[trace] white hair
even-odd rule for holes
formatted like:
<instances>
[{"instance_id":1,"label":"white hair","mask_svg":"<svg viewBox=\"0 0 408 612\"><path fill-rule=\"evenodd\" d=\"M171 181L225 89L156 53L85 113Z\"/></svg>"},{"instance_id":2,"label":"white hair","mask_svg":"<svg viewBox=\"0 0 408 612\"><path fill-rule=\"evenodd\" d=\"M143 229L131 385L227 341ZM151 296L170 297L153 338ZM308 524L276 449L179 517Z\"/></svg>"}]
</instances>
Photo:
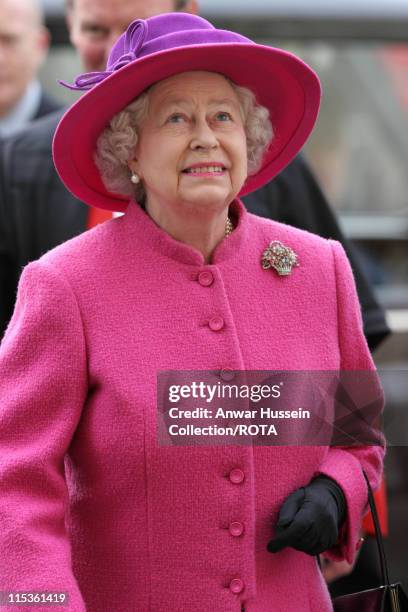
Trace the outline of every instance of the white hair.
<instances>
[{"instance_id":1,"label":"white hair","mask_svg":"<svg viewBox=\"0 0 408 612\"><path fill-rule=\"evenodd\" d=\"M148 113L149 93L148 89L121 111L112 118L107 128L102 132L97 141L95 157L95 162L100 172L103 183L110 192L134 198L140 202L144 197L144 188L142 183L135 185L130 181L131 173L127 163L133 159L138 137L138 131ZM227 79L237 95L241 109L247 143L248 175L255 174L261 166L263 157L273 138L273 131L268 109L258 104L252 91L247 88L239 86Z\"/></svg>"}]
</instances>

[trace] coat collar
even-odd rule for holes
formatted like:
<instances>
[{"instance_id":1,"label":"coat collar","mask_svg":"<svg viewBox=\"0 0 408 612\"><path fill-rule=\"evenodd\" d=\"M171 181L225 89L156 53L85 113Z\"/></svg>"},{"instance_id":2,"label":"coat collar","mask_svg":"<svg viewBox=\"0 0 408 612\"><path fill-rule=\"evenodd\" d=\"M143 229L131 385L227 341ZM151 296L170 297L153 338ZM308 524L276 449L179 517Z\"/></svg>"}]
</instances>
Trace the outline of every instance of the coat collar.
<instances>
[{"instance_id":1,"label":"coat collar","mask_svg":"<svg viewBox=\"0 0 408 612\"><path fill-rule=\"evenodd\" d=\"M206 265L202 253L190 246L175 239L158 226L136 201L130 201L123 219L126 228L138 243L160 254L188 265ZM215 249L210 264L215 265L236 256L245 243L248 227L247 211L241 200L237 199L230 204L229 215L235 227L231 235L222 240Z\"/></svg>"}]
</instances>

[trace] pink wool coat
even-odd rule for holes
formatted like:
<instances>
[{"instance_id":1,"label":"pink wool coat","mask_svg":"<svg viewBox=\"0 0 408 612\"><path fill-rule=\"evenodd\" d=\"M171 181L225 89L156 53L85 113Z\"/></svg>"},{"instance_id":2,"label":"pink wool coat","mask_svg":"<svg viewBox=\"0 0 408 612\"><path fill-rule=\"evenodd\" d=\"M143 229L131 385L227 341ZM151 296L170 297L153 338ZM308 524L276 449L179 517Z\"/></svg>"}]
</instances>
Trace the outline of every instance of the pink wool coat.
<instances>
[{"instance_id":1,"label":"pink wool coat","mask_svg":"<svg viewBox=\"0 0 408 612\"><path fill-rule=\"evenodd\" d=\"M74 238L25 268L20 284L15 312L1 347L0 591L69 591L69 608L38 606L35 610L68 610L74 612L319 612L331 611L329 595L315 558L290 548L273 555L265 549L284 498L319 474L327 474L343 488L347 504L347 517L338 546L331 551L333 558L353 560L367 494L361 468L366 470L373 485L378 485L384 449L377 447L352 448L237 446L177 447L159 446L156 439L156 371L171 369L282 369L373 369L373 364L361 330L361 317L350 266L340 245L300 230L250 215L238 200L229 207L239 224L234 232L219 244L209 266L199 252L164 233L137 204L131 203L125 215ZM272 240L281 240L298 254L300 265L287 278L260 267L261 254ZM239 522L242 528L229 530L232 522Z\"/></svg>"}]
</instances>

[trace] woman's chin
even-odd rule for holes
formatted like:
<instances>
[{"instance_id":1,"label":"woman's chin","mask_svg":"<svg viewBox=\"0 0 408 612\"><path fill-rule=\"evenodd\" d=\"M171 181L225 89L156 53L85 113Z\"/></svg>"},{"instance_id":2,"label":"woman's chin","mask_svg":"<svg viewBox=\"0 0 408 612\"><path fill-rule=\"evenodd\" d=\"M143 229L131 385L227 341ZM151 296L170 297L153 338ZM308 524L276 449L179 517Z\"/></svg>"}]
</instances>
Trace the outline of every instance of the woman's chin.
<instances>
[{"instance_id":1,"label":"woman's chin","mask_svg":"<svg viewBox=\"0 0 408 612\"><path fill-rule=\"evenodd\" d=\"M226 206L234 199L235 195L231 190L221 186L198 186L184 191L182 199L189 203L207 207L211 206L217 209Z\"/></svg>"}]
</instances>

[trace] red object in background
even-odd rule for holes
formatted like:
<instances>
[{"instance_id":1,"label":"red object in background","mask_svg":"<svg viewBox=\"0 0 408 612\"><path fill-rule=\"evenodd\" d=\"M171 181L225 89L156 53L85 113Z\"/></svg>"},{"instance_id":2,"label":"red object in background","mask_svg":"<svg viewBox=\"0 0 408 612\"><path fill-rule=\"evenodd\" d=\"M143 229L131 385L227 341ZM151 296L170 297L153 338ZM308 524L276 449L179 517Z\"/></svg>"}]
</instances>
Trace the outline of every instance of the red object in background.
<instances>
[{"instance_id":1,"label":"red object in background","mask_svg":"<svg viewBox=\"0 0 408 612\"><path fill-rule=\"evenodd\" d=\"M383 477L379 489L374 493L374 497L381 530L383 536L388 536L388 509L386 491L386 486L384 476ZM370 510L364 517L362 526L365 534L375 536L375 530L373 521Z\"/></svg>"},{"instance_id":2,"label":"red object in background","mask_svg":"<svg viewBox=\"0 0 408 612\"><path fill-rule=\"evenodd\" d=\"M89 208L89 212L87 225L87 229L90 229L95 226L108 220L112 219L113 215L111 211L101 209L91 206Z\"/></svg>"}]
</instances>

